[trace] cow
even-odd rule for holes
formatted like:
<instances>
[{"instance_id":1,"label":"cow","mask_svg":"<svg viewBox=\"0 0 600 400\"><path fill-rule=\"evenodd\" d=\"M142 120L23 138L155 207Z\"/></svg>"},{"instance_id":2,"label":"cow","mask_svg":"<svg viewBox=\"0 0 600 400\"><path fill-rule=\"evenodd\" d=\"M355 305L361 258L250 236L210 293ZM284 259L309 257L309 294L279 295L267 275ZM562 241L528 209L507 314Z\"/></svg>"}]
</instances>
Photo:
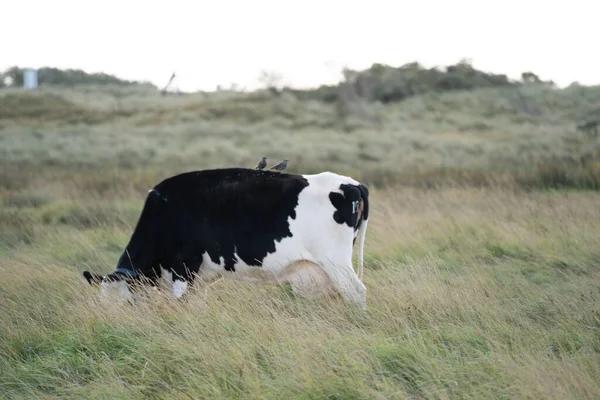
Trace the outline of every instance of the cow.
<instances>
[{"instance_id":1,"label":"cow","mask_svg":"<svg viewBox=\"0 0 600 400\"><path fill-rule=\"evenodd\" d=\"M83 270L83 275L91 286L100 286L101 293L116 292L131 300L133 296L131 286L142 280L156 286L161 278L165 280L176 298L181 298L195 281L207 285L220 278L267 284L291 284L293 291L307 297L322 295L309 280L326 286L347 301L366 311L366 287L362 284L364 244L369 216L369 189L353 178L329 172L306 175L232 167L186 172L167 178L150 189L131 237L120 257L113 272L105 276ZM359 241L357 274L352 265L352 253L357 237Z\"/></svg>"}]
</instances>

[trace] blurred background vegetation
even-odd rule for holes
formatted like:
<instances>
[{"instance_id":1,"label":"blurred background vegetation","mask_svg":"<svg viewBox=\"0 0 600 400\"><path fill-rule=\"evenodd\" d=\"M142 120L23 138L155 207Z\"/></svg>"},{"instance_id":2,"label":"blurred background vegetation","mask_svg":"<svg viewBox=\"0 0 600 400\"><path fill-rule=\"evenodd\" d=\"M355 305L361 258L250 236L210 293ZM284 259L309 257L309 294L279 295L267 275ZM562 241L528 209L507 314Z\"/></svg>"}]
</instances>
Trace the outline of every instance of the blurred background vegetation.
<instances>
[{"instance_id":1,"label":"blurred background vegetation","mask_svg":"<svg viewBox=\"0 0 600 400\"><path fill-rule=\"evenodd\" d=\"M264 154L274 163L283 158L290 158L289 171L307 173L328 169L355 176L374 185L393 183L422 186L446 184L490 185L507 184L529 187L572 187L598 189L600 185L600 147L597 137L597 121L600 116L600 87L582 86L576 83L560 89L551 81L544 81L531 71L523 72L518 80L477 70L466 59L444 68L426 68L416 62L397 67L375 64L363 71L343 70L339 84L307 89L296 89L282 86L278 75L265 72L262 77L264 88L256 91L228 90L188 93L166 91L146 82L127 81L105 74L91 74L80 70L45 68L38 69L39 88L34 91L22 89L23 69L14 66L0 74L0 154L5 181L31 166L43 166L45 171L57 171L75 166L101 172L111 168L130 169L141 166L151 170L174 172L187 169L237 165L252 166Z\"/></svg>"}]
</instances>

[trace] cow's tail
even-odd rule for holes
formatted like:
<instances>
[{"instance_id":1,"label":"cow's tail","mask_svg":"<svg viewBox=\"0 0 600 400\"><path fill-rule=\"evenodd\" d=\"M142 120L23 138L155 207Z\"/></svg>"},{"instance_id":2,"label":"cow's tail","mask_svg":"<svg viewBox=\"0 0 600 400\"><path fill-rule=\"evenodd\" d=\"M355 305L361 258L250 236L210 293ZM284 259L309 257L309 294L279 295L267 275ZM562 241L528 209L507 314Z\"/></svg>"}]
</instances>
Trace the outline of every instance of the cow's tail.
<instances>
[{"instance_id":1,"label":"cow's tail","mask_svg":"<svg viewBox=\"0 0 600 400\"><path fill-rule=\"evenodd\" d=\"M370 212L369 201L369 192L367 187L361 184L359 186L359 190L361 193L361 198L363 202L363 208L361 218L363 219L361 224L359 228L359 243L358 256L359 260L358 267L358 277L361 282L363 277L364 253L364 244L366 235Z\"/></svg>"},{"instance_id":2,"label":"cow's tail","mask_svg":"<svg viewBox=\"0 0 600 400\"><path fill-rule=\"evenodd\" d=\"M358 259L359 257L358 264L358 276L360 281L362 281L363 274L364 254L364 244L366 235L368 220L363 220L359 229L359 238Z\"/></svg>"}]
</instances>

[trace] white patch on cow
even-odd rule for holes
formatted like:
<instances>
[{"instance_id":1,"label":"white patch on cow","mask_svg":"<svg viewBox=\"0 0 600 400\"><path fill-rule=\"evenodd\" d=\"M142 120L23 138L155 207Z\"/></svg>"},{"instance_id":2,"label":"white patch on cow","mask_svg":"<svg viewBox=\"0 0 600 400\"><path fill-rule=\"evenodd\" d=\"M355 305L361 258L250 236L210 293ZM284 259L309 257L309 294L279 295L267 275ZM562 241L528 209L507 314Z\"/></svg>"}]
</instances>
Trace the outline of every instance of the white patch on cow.
<instances>
[{"instance_id":1,"label":"white patch on cow","mask_svg":"<svg viewBox=\"0 0 600 400\"><path fill-rule=\"evenodd\" d=\"M133 300L133 296L127 285L126 281L102 281L100 285L101 287L101 299L106 301L110 300L113 301L122 301Z\"/></svg>"},{"instance_id":2,"label":"white patch on cow","mask_svg":"<svg viewBox=\"0 0 600 400\"><path fill-rule=\"evenodd\" d=\"M188 281L175 280L172 285L172 292L175 297L180 298L187 292L188 285Z\"/></svg>"},{"instance_id":3,"label":"white patch on cow","mask_svg":"<svg viewBox=\"0 0 600 400\"><path fill-rule=\"evenodd\" d=\"M161 275L161 279L162 283L167 289L168 290L172 292L173 290L173 275L171 271L165 269L161 266L160 265Z\"/></svg>"},{"instance_id":4,"label":"white patch on cow","mask_svg":"<svg viewBox=\"0 0 600 400\"><path fill-rule=\"evenodd\" d=\"M353 240L356 235L353 228L334 221L333 215L336 210L329 200L329 192L343 193L339 188L340 184L360 185L355 179L328 172L304 176L310 184L300 192L296 209L296 219L288 218L292 237L286 237L280 242L275 242L275 252L266 256L261 267L247 265L236 255L235 272L224 271L224 260L221 256L219 265L213 262L207 253L203 253L203 262L200 272L201 279L209 283L221 274L224 278L257 283L270 283L274 284L291 283L298 280L298 273L294 266L298 262L308 262L318 265L319 269L300 273L300 277L309 274L323 284L322 276L326 276L335 289L347 300L357 303L362 309L366 309L366 289L354 271L352 261Z\"/></svg>"},{"instance_id":5,"label":"white patch on cow","mask_svg":"<svg viewBox=\"0 0 600 400\"><path fill-rule=\"evenodd\" d=\"M188 282L176 279L173 278L173 274L171 271L164 269L161 265L161 279L162 283L166 289L172 293L175 297L179 298L183 296L187 292L188 286Z\"/></svg>"}]
</instances>

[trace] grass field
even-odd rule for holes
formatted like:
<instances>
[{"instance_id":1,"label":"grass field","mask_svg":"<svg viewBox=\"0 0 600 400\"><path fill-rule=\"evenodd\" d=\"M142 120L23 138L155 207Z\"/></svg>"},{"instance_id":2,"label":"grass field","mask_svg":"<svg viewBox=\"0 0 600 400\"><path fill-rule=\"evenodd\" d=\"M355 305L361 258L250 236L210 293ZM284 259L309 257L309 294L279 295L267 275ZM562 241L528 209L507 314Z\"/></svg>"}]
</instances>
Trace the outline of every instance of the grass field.
<instances>
[{"instance_id":1,"label":"grass field","mask_svg":"<svg viewBox=\"0 0 600 400\"><path fill-rule=\"evenodd\" d=\"M600 108L600 91L592 88L585 94L531 87L524 91L535 116L511 105L514 93L495 90L419 96L391 106L366 106L367 117L339 121L331 106L287 98L276 100L249 94L194 95L165 98L137 89L43 90L27 97L13 89L0 92L0 385L3 398L81 398L432 399L600 399L600 193L596 190L600 181L599 140L574 131L574 124L585 114ZM264 153L274 162L288 157L290 172L307 173L326 169L363 178L371 190L372 213L366 243L367 314L363 315L339 301L308 301L292 297L286 289L221 281L183 303L155 293L134 306L102 305L80 274L85 268L102 274L111 271L136 222L148 187L173 173L212 166L254 165Z\"/></svg>"}]
</instances>

